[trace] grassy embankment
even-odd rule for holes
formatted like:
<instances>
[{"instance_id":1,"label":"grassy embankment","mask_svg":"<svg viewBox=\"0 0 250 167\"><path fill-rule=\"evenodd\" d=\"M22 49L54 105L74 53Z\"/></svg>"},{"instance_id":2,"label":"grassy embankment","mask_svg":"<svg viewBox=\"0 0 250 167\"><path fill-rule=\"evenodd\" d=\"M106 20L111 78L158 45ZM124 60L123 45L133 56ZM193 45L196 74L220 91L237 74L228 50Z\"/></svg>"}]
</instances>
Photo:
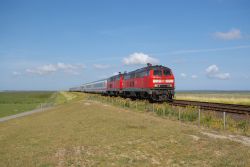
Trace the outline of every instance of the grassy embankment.
<instances>
[{"instance_id":1,"label":"grassy embankment","mask_svg":"<svg viewBox=\"0 0 250 167\"><path fill-rule=\"evenodd\" d=\"M140 107L144 108L145 106L139 104L137 112L110 105L103 103L88 100L87 95L79 94L65 93L69 96L77 96L76 100L59 105L51 110L5 122L0 124L0 166L38 166L42 167L55 166L228 166L248 166L250 163L250 145L245 145L240 142L235 142L221 136L221 133L207 136L210 132L188 124L184 124L177 121L156 116L153 112L139 112ZM130 103L125 103L127 109ZM112 102L115 106L118 103Z\"/></svg>"},{"instance_id":2,"label":"grassy embankment","mask_svg":"<svg viewBox=\"0 0 250 167\"><path fill-rule=\"evenodd\" d=\"M59 92L33 91L28 91L26 92L0 92L0 118L3 117L16 114L38 108L43 104L45 106L44 104L49 105L55 105L63 103L69 99L67 98L73 98L65 96L63 92Z\"/></svg>"},{"instance_id":3,"label":"grassy embankment","mask_svg":"<svg viewBox=\"0 0 250 167\"><path fill-rule=\"evenodd\" d=\"M118 97L108 97L97 95L86 94L86 98L91 100L95 100L111 104L117 106L143 112L148 111L155 112L159 116L166 118L170 118L175 120L179 120L183 122L187 122L193 124L218 130L225 130L232 132L243 134L249 136L250 134L250 120L249 115L241 119L235 119L229 114L226 115L226 128L224 125L222 113L218 113L209 111L201 111L200 121L199 119L198 108L189 106L185 108L181 107L176 107L168 105L170 104L164 103L163 104L155 103L153 104L148 102L146 99L145 101L139 100L133 101L129 99L125 99Z\"/></svg>"},{"instance_id":4,"label":"grassy embankment","mask_svg":"<svg viewBox=\"0 0 250 167\"><path fill-rule=\"evenodd\" d=\"M176 92L176 94L175 98L181 100L191 100L196 101L213 102L222 103L235 104L239 104L250 105L250 92L248 91L243 92L243 91L202 91L183 91L181 92Z\"/></svg>"}]
</instances>

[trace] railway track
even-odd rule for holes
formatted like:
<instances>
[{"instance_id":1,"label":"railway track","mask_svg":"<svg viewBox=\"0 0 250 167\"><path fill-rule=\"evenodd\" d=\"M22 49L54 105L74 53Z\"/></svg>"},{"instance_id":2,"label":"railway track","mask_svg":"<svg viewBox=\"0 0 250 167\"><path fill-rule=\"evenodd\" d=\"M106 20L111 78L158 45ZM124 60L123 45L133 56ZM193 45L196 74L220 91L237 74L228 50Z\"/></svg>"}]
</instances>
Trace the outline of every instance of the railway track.
<instances>
[{"instance_id":1,"label":"railway track","mask_svg":"<svg viewBox=\"0 0 250 167\"><path fill-rule=\"evenodd\" d=\"M239 114L246 114L250 115L250 106L246 105L229 104L221 103L202 102L198 101L194 101L178 100L174 100L171 104L171 105L178 106L195 106L201 108L199 109L210 110L221 112L225 112Z\"/></svg>"}]
</instances>

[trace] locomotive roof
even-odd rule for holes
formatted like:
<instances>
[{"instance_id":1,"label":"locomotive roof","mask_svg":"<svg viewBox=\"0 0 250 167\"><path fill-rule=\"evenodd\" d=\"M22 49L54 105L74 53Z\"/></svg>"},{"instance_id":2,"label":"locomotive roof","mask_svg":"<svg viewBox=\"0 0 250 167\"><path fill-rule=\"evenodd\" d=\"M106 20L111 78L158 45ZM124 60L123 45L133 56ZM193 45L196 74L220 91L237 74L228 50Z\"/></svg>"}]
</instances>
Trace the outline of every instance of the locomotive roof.
<instances>
[{"instance_id":1,"label":"locomotive roof","mask_svg":"<svg viewBox=\"0 0 250 167\"><path fill-rule=\"evenodd\" d=\"M126 74L128 74L136 72L138 72L150 69L161 68L169 69L170 71L170 68L160 65L155 65L153 66L149 66L138 69L127 73L123 73Z\"/></svg>"},{"instance_id":2,"label":"locomotive roof","mask_svg":"<svg viewBox=\"0 0 250 167\"><path fill-rule=\"evenodd\" d=\"M170 68L160 65L152 65L154 66L149 66L143 67L139 69L133 70L135 71L126 72L112 76L106 79L118 77L119 75L123 75L130 74L135 72L139 72L150 69L161 68L169 69L170 71Z\"/></svg>"}]
</instances>

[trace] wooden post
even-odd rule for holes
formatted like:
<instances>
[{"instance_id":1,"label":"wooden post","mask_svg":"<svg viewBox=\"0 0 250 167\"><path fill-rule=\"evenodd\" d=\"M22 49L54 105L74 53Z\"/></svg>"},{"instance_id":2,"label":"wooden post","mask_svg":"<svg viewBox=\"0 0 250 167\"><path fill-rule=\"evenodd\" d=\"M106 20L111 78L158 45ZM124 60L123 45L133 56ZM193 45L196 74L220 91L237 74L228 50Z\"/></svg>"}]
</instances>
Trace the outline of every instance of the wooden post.
<instances>
[{"instance_id":1,"label":"wooden post","mask_svg":"<svg viewBox=\"0 0 250 167\"><path fill-rule=\"evenodd\" d=\"M136 111L137 109L137 100L136 102Z\"/></svg>"},{"instance_id":2,"label":"wooden post","mask_svg":"<svg viewBox=\"0 0 250 167\"><path fill-rule=\"evenodd\" d=\"M200 108L198 111L198 120L199 122L198 123L200 127Z\"/></svg>"},{"instance_id":3,"label":"wooden post","mask_svg":"<svg viewBox=\"0 0 250 167\"><path fill-rule=\"evenodd\" d=\"M178 119L181 120L180 110L181 110L179 106L178 113L179 111L178 115Z\"/></svg>"},{"instance_id":4,"label":"wooden post","mask_svg":"<svg viewBox=\"0 0 250 167\"><path fill-rule=\"evenodd\" d=\"M153 104L153 113L154 111L154 102Z\"/></svg>"},{"instance_id":5,"label":"wooden post","mask_svg":"<svg viewBox=\"0 0 250 167\"><path fill-rule=\"evenodd\" d=\"M223 112L223 126L225 130L226 127L226 112Z\"/></svg>"}]
</instances>

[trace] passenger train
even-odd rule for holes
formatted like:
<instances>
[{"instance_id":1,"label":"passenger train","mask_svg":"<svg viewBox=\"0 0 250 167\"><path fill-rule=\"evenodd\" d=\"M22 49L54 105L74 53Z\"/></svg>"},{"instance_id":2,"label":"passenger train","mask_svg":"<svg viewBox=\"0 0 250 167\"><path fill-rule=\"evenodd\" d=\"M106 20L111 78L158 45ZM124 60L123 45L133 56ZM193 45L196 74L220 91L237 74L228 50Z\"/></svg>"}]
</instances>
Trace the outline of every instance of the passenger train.
<instances>
[{"instance_id":1,"label":"passenger train","mask_svg":"<svg viewBox=\"0 0 250 167\"><path fill-rule=\"evenodd\" d=\"M75 87L70 89L70 91L74 91L92 93L97 93L105 95L127 97L136 99L137 98L144 99L148 99L154 101L170 101L173 99L175 92L175 79L171 69L167 67L159 65L152 66L149 62L147 66L130 72L120 73L118 75L112 76L106 79L96 81L84 84L79 87Z\"/></svg>"}]
</instances>

